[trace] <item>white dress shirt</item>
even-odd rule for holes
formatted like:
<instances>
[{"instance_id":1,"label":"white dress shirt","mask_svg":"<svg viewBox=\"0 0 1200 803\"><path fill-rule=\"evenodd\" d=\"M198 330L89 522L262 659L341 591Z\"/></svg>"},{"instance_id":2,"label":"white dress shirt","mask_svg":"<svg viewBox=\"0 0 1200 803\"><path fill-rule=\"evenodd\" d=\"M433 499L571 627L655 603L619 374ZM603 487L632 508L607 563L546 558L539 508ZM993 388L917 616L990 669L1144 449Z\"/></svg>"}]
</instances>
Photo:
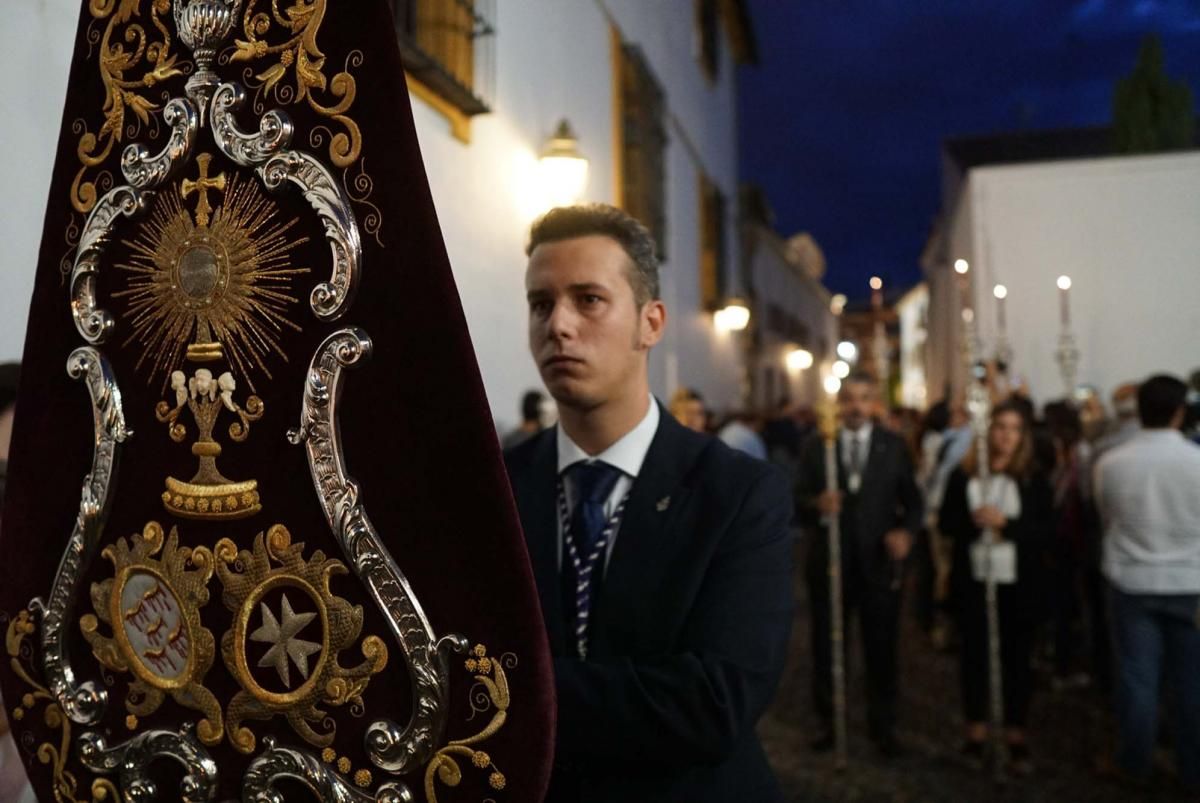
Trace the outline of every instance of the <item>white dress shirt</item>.
<instances>
[{"instance_id":1,"label":"white dress shirt","mask_svg":"<svg viewBox=\"0 0 1200 803\"><path fill-rule=\"evenodd\" d=\"M1103 569L1109 580L1122 591L1138 594L1200 594L1200 449L1177 431L1168 429L1145 430L1103 455L1095 471L1095 496L1104 526Z\"/></svg>"},{"instance_id":2,"label":"white dress shirt","mask_svg":"<svg viewBox=\"0 0 1200 803\"><path fill-rule=\"evenodd\" d=\"M868 421L857 430L841 429L840 434L841 458L843 467L846 473L849 485L848 490L852 493L856 493L860 490L862 476L865 472L869 458L873 424ZM857 453L858 465L857 478L855 475L853 457Z\"/></svg>"},{"instance_id":3,"label":"white dress shirt","mask_svg":"<svg viewBox=\"0 0 1200 803\"><path fill-rule=\"evenodd\" d=\"M660 420L659 405L650 396L647 413L635 427L605 450L597 455L590 455L572 441L559 423L557 430L558 475L563 483L568 509L574 509L576 491L572 477L563 473L570 467L581 462L602 462L619 469L622 473L605 502L603 509L606 519L612 516L633 485L656 433ZM556 515L558 522L558 561L561 568L563 550L561 517ZM605 566L611 556L617 536L615 532L608 539Z\"/></svg>"}]
</instances>

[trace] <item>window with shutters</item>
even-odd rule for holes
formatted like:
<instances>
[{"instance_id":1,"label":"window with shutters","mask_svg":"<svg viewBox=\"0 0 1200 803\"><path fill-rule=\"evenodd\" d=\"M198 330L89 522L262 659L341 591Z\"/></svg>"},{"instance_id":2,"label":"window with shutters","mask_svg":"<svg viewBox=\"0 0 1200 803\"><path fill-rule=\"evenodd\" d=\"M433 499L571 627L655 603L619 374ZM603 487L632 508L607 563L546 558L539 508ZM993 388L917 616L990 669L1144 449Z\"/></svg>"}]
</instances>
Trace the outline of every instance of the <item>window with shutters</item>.
<instances>
[{"instance_id":1,"label":"window with shutters","mask_svg":"<svg viewBox=\"0 0 1200 803\"><path fill-rule=\"evenodd\" d=\"M666 259L666 229L665 168L667 143L665 97L639 48L630 44L621 44L619 51L618 133L619 137L619 205L645 225L654 236L659 258Z\"/></svg>"},{"instance_id":2,"label":"window with shutters","mask_svg":"<svg viewBox=\"0 0 1200 803\"><path fill-rule=\"evenodd\" d=\"M699 180L698 194L700 201L700 237L700 278L701 302L703 309L711 311L717 309L724 303L726 292L725 270L726 236L725 231L726 201L718 186L702 173Z\"/></svg>"},{"instance_id":3,"label":"window with shutters","mask_svg":"<svg viewBox=\"0 0 1200 803\"><path fill-rule=\"evenodd\" d=\"M471 116L488 112L494 81L494 0L392 0L396 31L411 90L449 117L457 113L465 120Z\"/></svg>"}]
</instances>

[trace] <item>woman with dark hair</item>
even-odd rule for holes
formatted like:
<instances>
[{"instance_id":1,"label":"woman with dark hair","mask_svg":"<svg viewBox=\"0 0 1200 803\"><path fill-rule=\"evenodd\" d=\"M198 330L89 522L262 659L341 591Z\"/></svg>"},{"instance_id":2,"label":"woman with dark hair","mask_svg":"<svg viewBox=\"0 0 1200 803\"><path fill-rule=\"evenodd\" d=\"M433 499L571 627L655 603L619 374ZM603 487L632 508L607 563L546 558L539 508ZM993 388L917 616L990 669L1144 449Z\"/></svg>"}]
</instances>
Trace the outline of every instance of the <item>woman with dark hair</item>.
<instances>
[{"instance_id":1,"label":"woman with dark hair","mask_svg":"<svg viewBox=\"0 0 1200 803\"><path fill-rule=\"evenodd\" d=\"M1006 402L994 408L987 438L987 454L992 479L985 484L975 477L978 457L974 448L948 481L939 519L940 531L954 542L950 592L961 635L961 685L966 729L963 753L972 762L981 765L988 737L989 689L988 633L986 611L982 532L989 528L999 537L992 548L992 571L999 584L998 595L1005 730L1012 771L1025 774L1032 770L1024 731L1033 685L1031 655L1038 610L1039 570L1052 523L1052 491L1046 477L1036 469L1030 425L1019 406Z\"/></svg>"}]
</instances>

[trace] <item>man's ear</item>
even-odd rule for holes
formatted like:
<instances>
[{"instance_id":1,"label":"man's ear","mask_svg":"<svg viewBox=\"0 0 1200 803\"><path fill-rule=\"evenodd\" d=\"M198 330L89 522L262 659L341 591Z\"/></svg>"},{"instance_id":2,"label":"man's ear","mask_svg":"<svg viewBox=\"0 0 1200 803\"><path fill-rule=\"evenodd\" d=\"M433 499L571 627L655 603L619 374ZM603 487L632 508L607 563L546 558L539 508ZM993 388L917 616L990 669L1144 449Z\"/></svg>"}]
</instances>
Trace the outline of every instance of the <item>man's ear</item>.
<instances>
[{"instance_id":1,"label":"man's ear","mask_svg":"<svg viewBox=\"0 0 1200 803\"><path fill-rule=\"evenodd\" d=\"M663 337L667 319L667 311L664 303L658 299L652 299L645 304L641 311L641 321L639 347L648 350L657 344Z\"/></svg>"}]
</instances>

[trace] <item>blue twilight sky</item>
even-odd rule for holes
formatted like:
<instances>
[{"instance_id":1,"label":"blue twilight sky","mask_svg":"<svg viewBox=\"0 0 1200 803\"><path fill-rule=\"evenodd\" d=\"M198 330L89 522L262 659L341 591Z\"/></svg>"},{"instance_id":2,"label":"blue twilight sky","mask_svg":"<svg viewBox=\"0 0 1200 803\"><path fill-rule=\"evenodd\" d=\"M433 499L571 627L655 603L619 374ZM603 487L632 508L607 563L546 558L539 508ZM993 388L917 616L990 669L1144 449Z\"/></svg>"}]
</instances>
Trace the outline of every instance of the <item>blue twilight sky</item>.
<instances>
[{"instance_id":1,"label":"blue twilight sky","mask_svg":"<svg viewBox=\"0 0 1200 803\"><path fill-rule=\"evenodd\" d=\"M776 227L783 236L809 230L825 251L829 267L825 282L835 291L864 297L870 275L879 274L894 288L920 280L919 253L940 206L940 143L947 137L1024 130L1108 124L1114 83L1133 68L1142 35L1154 31L1162 36L1168 75L1186 79L1195 94L1200 93L1200 0L749 0L760 51L760 66L742 68L740 75L740 158L743 179L763 187L776 214Z\"/></svg>"}]
</instances>

